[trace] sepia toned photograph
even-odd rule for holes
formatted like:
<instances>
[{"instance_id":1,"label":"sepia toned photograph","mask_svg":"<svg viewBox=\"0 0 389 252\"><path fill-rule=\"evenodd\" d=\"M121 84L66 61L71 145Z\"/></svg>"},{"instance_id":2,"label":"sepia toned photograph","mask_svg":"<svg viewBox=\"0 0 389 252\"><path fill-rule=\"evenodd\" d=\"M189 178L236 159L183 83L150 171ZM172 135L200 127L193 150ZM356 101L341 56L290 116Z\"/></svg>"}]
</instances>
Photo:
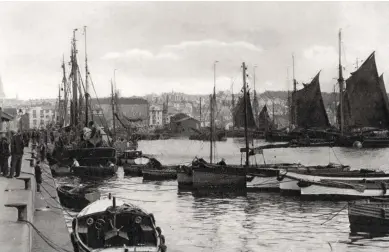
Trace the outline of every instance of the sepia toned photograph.
<instances>
[{"instance_id":1,"label":"sepia toned photograph","mask_svg":"<svg viewBox=\"0 0 389 252\"><path fill-rule=\"evenodd\" d=\"M0 1L0 252L314 252L387 252L389 247L389 104L387 87L389 80L389 2L311 1Z\"/></svg>"}]
</instances>

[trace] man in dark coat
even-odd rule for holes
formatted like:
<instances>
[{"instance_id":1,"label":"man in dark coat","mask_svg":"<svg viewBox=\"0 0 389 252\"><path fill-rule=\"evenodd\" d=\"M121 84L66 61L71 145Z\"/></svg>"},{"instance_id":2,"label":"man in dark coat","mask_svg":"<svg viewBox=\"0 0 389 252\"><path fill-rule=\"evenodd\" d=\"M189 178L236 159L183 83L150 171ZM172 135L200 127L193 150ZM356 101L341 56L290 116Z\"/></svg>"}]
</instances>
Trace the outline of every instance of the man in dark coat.
<instances>
[{"instance_id":1,"label":"man in dark coat","mask_svg":"<svg viewBox=\"0 0 389 252\"><path fill-rule=\"evenodd\" d=\"M8 177L8 178L12 178L15 174L15 178L20 176L22 160L23 155L24 151L24 145L22 136L20 132L20 130L18 130L18 132L12 137L11 144L11 166L10 173Z\"/></svg>"},{"instance_id":2,"label":"man in dark coat","mask_svg":"<svg viewBox=\"0 0 389 252\"><path fill-rule=\"evenodd\" d=\"M8 138L5 136L5 132L3 131L1 131L0 148L0 161L1 173L2 173L4 177L8 175L9 166L8 161L10 155L9 144Z\"/></svg>"}]
</instances>

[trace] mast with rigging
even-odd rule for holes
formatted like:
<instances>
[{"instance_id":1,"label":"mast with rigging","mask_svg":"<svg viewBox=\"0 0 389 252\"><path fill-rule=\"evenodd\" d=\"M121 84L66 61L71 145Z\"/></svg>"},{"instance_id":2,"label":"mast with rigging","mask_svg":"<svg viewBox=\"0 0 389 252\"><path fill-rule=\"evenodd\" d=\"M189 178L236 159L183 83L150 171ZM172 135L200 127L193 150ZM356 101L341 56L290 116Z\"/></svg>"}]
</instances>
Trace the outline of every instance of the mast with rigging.
<instances>
[{"instance_id":1,"label":"mast with rigging","mask_svg":"<svg viewBox=\"0 0 389 252\"><path fill-rule=\"evenodd\" d=\"M76 31L79 29L74 29L73 32L72 46L71 55L71 62L72 70L71 68L72 74L71 72L72 78L72 92L73 96L72 103L72 119L71 124L72 126L76 126L78 121L78 73L78 68L77 59L76 54L77 56L76 39Z\"/></svg>"},{"instance_id":2,"label":"mast with rigging","mask_svg":"<svg viewBox=\"0 0 389 252\"><path fill-rule=\"evenodd\" d=\"M87 128L89 120L88 116L89 102L89 87L88 78L89 74L87 56L87 49L86 30L86 26L84 26L85 47L85 125Z\"/></svg>"},{"instance_id":3,"label":"mast with rigging","mask_svg":"<svg viewBox=\"0 0 389 252\"><path fill-rule=\"evenodd\" d=\"M343 101L343 97L344 81L342 72L341 53L341 28L339 31L339 77L338 81L339 85L339 93L340 99L339 97L340 105L340 123L339 121L341 134L342 136L344 133L344 120Z\"/></svg>"}]
</instances>

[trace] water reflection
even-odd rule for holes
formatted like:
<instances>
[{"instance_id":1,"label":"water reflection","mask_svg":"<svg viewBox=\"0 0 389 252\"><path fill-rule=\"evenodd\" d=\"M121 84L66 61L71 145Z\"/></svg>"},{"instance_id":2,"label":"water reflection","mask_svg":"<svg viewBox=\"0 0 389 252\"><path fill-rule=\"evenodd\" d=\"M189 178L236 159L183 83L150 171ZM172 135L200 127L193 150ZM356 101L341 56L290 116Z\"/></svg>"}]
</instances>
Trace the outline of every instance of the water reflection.
<instances>
[{"instance_id":1,"label":"water reflection","mask_svg":"<svg viewBox=\"0 0 389 252\"><path fill-rule=\"evenodd\" d=\"M194 191L177 188L177 181L144 181L140 178L123 176L122 169L119 169L118 175L107 180L94 180L87 182L94 183L103 196L109 193L122 197L154 214L158 225L163 229L168 247L168 251L177 252L221 251L225 252L246 251L348 251L352 252L369 251L387 251L389 237L350 235L347 209L342 210L346 202L301 201L299 197L282 196L277 193L240 193L205 191ZM388 150L359 150L343 148L322 148L311 149L305 148L265 150L266 162L300 162L304 164L326 164L339 161L357 168L385 169L389 154ZM190 162L194 156L201 156L205 158L209 155L209 144L197 141L179 140L162 140L160 141L141 141L138 148L144 152L154 154L164 164L172 164ZM239 148L245 144L241 139L229 139L225 142L217 142L218 157L226 157L228 163L240 163L240 155ZM58 183L71 182L73 178L59 178ZM264 144L264 140L255 140L256 145ZM262 161L261 157L256 157L258 163Z\"/></svg>"}]
</instances>

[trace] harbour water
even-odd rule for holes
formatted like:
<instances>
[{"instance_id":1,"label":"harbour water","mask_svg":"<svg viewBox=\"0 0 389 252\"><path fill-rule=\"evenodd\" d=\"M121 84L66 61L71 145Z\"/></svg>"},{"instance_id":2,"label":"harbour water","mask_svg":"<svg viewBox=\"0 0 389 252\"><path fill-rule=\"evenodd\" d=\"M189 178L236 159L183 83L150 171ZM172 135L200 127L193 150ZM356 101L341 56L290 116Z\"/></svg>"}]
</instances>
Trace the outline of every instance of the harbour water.
<instances>
[{"instance_id":1,"label":"harbour water","mask_svg":"<svg viewBox=\"0 0 389 252\"><path fill-rule=\"evenodd\" d=\"M120 168L116 177L96 183L96 186L103 196L109 193L140 206L155 215L157 225L161 227L166 238L168 250L172 252L229 251L291 251L386 251L389 244L389 238L384 237L378 238L354 237L350 236L346 202L317 202L302 201L297 197L281 196L277 193L248 193L244 195L205 193L198 193L177 190L177 181L151 182L143 182L142 178L123 177L123 172ZM269 163L280 162L299 162L303 164L327 164L331 162L351 165L352 169L364 168L377 169L389 171L387 162L389 155L388 149L374 149L326 148L317 148L276 149L264 151L265 161ZM138 148L145 153L152 154L164 164L189 163L195 156L209 158L209 142L172 139L156 141L141 141ZM239 149L244 144L242 139L228 139L227 142L218 142L216 150L218 159L225 158L227 163L241 163ZM263 155L257 155L251 162L263 163ZM257 140L254 145L262 145L265 141ZM60 179L59 183L71 182L68 179ZM67 218L69 227L71 218Z\"/></svg>"}]
</instances>

